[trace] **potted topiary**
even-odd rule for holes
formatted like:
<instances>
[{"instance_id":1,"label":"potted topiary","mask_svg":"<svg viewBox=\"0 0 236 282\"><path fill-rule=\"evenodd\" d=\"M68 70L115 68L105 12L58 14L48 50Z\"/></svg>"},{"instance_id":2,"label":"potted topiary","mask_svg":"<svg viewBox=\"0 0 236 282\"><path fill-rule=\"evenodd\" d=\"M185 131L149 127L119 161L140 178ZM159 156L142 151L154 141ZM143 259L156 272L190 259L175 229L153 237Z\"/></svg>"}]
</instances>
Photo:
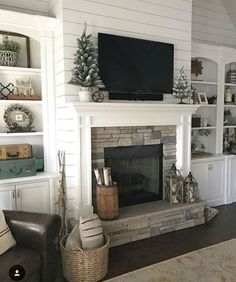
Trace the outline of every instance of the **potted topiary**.
<instances>
[{"instance_id":1,"label":"potted topiary","mask_svg":"<svg viewBox=\"0 0 236 282\"><path fill-rule=\"evenodd\" d=\"M83 32L80 38L77 39L78 49L74 55L75 59L74 62L75 66L72 72L72 77L69 83L79 86L79 101L88 102L92 101L92 93L94 89L104 88L105 87L98 74L99 71L97 59L98 56L96 47L94 47L92 39L91 40L92 34L86 35L87 24L85 23Z\"/></svg>"},{"instance_id":2,"label":"potted topiary","mask_svg":"<svg viewBox=\"0 0 236 282\"><path fill-rule=\"evenodd\" d=\"M21 47L19 43L15 41L9 39L7 35L3 35L2 43L0 43L0 65L5 66L16 66L18 58L19 53L21 49Z\"/></svg>"}]
</instances>

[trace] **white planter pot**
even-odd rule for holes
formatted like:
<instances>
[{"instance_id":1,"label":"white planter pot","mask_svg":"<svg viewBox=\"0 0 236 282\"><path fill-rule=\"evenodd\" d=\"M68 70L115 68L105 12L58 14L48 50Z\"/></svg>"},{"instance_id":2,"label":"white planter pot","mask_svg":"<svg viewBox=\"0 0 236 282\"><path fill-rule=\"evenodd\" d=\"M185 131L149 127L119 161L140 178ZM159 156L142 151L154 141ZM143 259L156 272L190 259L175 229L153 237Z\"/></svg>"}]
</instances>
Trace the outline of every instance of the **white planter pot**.
<instances>
[{"instance_id":1,"label":"white planter pot","mask_svg":"<svg viewBox=\"0 0 236 282\"><path fill-rule=\"evenodd\" d=\"M84 90L80 91L79 92L79 101L82 102L92 102L92 92L87 90L83 91Z\"/></svg>"}]
</instances>

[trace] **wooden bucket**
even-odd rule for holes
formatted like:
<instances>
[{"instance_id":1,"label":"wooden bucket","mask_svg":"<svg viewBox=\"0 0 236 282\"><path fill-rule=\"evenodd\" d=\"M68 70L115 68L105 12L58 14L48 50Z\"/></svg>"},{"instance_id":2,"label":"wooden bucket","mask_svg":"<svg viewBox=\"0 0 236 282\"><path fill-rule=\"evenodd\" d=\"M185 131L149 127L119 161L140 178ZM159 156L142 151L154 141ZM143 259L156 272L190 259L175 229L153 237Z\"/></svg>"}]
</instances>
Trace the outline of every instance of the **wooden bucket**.
<instances>
[{"instance_id":1,"label":"wooden bucket","mask_svg":"<svg viewBox=\"0 0 236 282\"><path fill-rule=\"evenodd\" d=\"M98 185L96 189L97 207L97 212L99 216L102 220L110 220L114 219L118 217L119 208L118 197L118 190L117 185L118 184L114 183L110 186Z\"/></svg>"}]
</instances>

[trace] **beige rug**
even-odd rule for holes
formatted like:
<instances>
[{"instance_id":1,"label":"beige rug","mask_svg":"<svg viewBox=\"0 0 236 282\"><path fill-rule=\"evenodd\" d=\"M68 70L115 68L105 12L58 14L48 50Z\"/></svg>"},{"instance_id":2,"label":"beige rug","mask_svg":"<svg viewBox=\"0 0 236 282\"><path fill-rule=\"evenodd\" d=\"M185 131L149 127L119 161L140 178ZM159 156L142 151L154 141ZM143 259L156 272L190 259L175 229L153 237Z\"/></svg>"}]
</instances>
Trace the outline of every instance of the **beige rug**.
<instances>
[{"instance_id":1,"label":"beige rug","mask_svg":"<svg viewBox=\"0 0 236 282\"><path fill-rule=\"evenodd\" d=\"M123 281L136 282L205 282L236 282L236 238L228 241L205 248L174 258L146 267L137 270L111 279L105 281L107 282L119 282Z\"/></svg>"}]
</instances>

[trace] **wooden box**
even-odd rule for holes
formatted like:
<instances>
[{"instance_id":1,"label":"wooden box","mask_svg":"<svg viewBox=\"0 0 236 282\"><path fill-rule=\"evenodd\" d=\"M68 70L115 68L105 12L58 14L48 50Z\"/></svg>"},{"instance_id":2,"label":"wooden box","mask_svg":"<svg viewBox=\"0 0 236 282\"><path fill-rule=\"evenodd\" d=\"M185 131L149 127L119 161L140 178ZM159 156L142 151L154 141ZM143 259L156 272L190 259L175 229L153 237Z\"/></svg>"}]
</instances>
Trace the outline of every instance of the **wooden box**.
<instances>
[{"instance_id":1,"label":"wooden box","mask_svg":"<svg viewBox=\"0 0 236 282\"><path fill-rule=\"evenodd\" d=\"M12 145L0 145L0 160L4 160L19 159L31 158L32 156L32 146L29 144L14 144Z\"/></svg>"},{"instance_id":2,"label":"wooden box","mask_svg":"<svg viewBox=\"0 0 236 282\"><path fill-rule=\"evenodd\" d=\"M28 159L8 160L1 160L0 163L0 179L4 179L11 178L19 177L32 176L36 174L35 158L30 158Z\"/></svg>"}]
</instances>

